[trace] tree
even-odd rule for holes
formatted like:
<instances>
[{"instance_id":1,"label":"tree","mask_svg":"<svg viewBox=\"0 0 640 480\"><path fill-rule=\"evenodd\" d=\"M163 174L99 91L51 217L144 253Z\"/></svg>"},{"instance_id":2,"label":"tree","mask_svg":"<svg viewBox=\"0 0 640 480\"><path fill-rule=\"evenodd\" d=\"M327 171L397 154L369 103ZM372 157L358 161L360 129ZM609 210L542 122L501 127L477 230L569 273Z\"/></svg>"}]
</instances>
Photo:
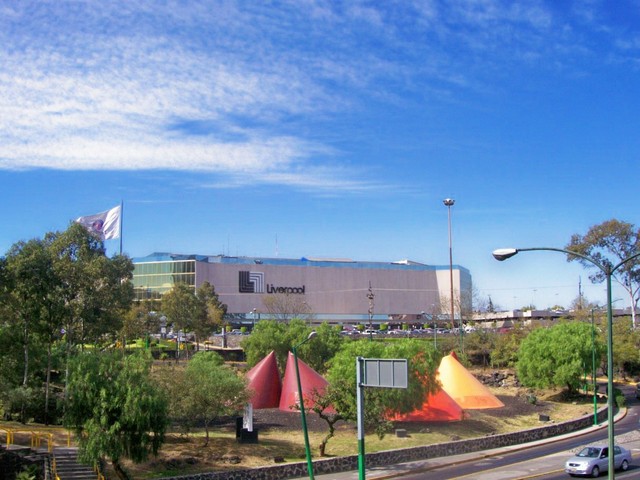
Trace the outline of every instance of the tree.
<instances>
[{"instance_id":1,"label":"tree","mask_svg":"<svg viewBox=\"0 0 640 480\"><path fill-rule=\"evenodd\" d=\"M570 242L565 249L591 258L607 269L613 268L617 264L640 251L640 230L636 229L633 224L613 219L591 227L585 235L576 234L572 235ZM612 279L621 285L629 295L632 314L632 321L633 329L637 327L635 310L638 299L638 293L640 289L640 259L635 259L622 265L616 272ZM590 262L580 257L569 255L566 261L576 261L595 272L588 278L594 283L601 283L607 279L605 273Z\"/></svg>"},{"instance_id":2,"label":"tree","mask_svg":"<svg viewBox=\"0 0 640 480\"><path fill-rule=\"evenodd\" d=\"M65 414L65 425L75 431L79 444L79 457L83 462L94 463L109 458L119 478L125 480L129 478L121 463L121 459L128 458L135 462L145 461L150 454L156 455L163 442L167 421L167 400L163 393L150 378L151 357L142 353L124 357L114 352L99 353L89 352L75 357L70 367L67 408Z\"/></svg>"},{"instance_id":3,"label":"tree","mask_svg":"<svg viewBox=\"0 0 640 480\"><path fill-rule=\"evenodd\" d=\"M344 341L344 339L339 330L325 322L315 328L316 336L310 341L302 345L300 355L309 366L322 375L326 372L329 362L340 349Z\"/></svg>"},{"instance_id":4,"label":"tree","mask_svg":"<svg viewBox=\"0 0 640 480\"><path fill-rule=\"evenodd\" d=\"M298 294L280 293L277 293L264 297L263 303L267 313L273 318L286 323L295 318L311 321L312 313L308 304L304 301L304 297Z\"/></svg>"},{"instance_id":5,"label":"tree","mask_svg":"<svg viewBox=\"0 0 640 480\"><path fill-rule=\"evenodd\" d=\"M518 377L525 386L536 388L566 387L569 395L574 393L581 383L581 378L586 372L591 370L593 351L599 361L605 351L603 344L597 340L592 344L592 326L588 323L572 321L559 323L549 328L536 328L523 340L518 353L518 359L516 367Z\"/></svg>"},{"instance_id":6,"label":"tree","mask_svg":"<svg viewBox=\"0 0 640 480\"><path fill-rule=\"evenodd\" d=\"M616 318L613 324L613 340L615 347L614 366L621 375L625 378L629 375L636 375L640 370L640 358L639 354L640 342L640 332L632 327L629 317Z\"/></svg>"},{"instance_id":7,"label":"tree","mask_svg":"<svg viewBox=\"0 0 640 480\"><path fill-rule=\"evenodd\" d=\"M74 349L78 344L82 348L87 340L97 344L106 334L114 334L118 331L122 316L130 306L134 296L132 282L133 264L130 258L122 255L117 255L110 259L105 256L104 244L99 238L77 223L72 223L66 231L49 233L44 236L52 259L54 273L59 282L59 288L54 293L64 304L64 309L61 313L66 351L65 379L69 376L68 364Z\"/></svg>"},{"instance_id":8,"label":"tree","mask_svg":"<svg viewBox=\"0 0 640 480\"><path fill-rule=\"evenodd\" d=\"M296 319L292 319L289 323L285 323L273 320L262 320L258 322L253 330L251 335L242 340L242 347L245 352L248 367L251 368L260 361L272 351L274 351L281 375L284 373L284 369L286 365L288 354L292 347L300 343L307 337L311 330L302 320ZM305 361L309 360L307 354L310 344L319 340L314 338L313 341L307 343L301 346L298 353L299 357Z\"/></svg>"},{"instance_id":9,"label":"tree","mask_svg":"<svg viewBox=\"0 0 640 480\"><path fill-rule=\"evenodd\" d=\"M491 361L491 365L495 367L506 367L510 368L515 367L518 357L518 350L523 340L527 335L528 331L520 326L517 326L504 333L500 333L496 336L492 350L490 353Z\"/></svg>"},{"instance_id":10,"label":"tree","mask_svg":"<svg viewBox=\"0 0 640 480\"><path fill-rule=\"evenodd\" d=\"M249 397L245 380L237 375L231 368L225 365L221 356L214 352L199 352L193 356L187 365L184 374L184 384L176 398L178 404L177 411L190 423L205 426L205 446L208 445L210 425L222 416L237 414L247 402Z\"/></svg>"},{"instance_id":11,"label":"tree","mask_svg":"<svg viewBox=\"0 0 640 480\"><path fill-rule=\"evenodd\" d=\"M363 341L345 342L340 350L330 362L327 378L329 385L328 390L334 409L346 420L357 421L356 389L356 358L404 358L408 360L408 389L367 388L364 417L365 428L370 431L375 431L380 438L389 431L390 423L387 419L396 414L405 414L421 407L428 394L436 392L439 387L436 378L436 370L440 360L439 356L430 344L425 348L424 342L417 339L403 339L392 343Z\"/></svg>"},{"instance_id":12,"label":"tree","mask_svg":"<svg viewBox=\"0 0 640 480\"><path fill-rule=\"evenodd\" d=\"M26 389L29 378L29 356L32 338L38 330L41 314L45 313L48 309L49 300L54 297L49 295L49 291L55 292L58 286L58 280L53 276L52 260L46 249L46 245L40 240L34 239L27 242L19 242L13 245L9 251L5 261L3 289L2 299L10 319L20 334L20 342L23 352L23 365L22 387Z\"/></svg>"},{"instance_id":13,"label":"tree","mask_svg":"<svg viewBox=\"0 0 640 480\"><path fill-rule=\"evenodd\" d=\"M178 336L176 344L176 362L179 358L180 340L180 333L186 333L192 330L198 318L202 317L202 304L198 300L192 288L182 283L176 283L172 289L163 295L162 300L162 311L173 325L174 330Z\"/></svg>"},{"instance_id":14,"label":"tree","mask_svg":"<svg viewBox=\"0 0 640 480\"><path fill-rule=\"evenodd\" d=\"M196 291L196 297L201 303L201 308L200 315L196 320L193 329L197 339L205 339L209 337L217 327L222 326L224 321L224 316L227 310L227 305L222 303L219 299L214 286L205 280Z\"/></svg>"},{"instance_id":15,"label":"tree","mask_svg":"<svg viewBox=\"0 0 640 480\"><path fill-rule=\"evenodd\" d=\"M148 337L151 331L158 331L160 326L160 317L157 312L159 302L155 300L145 300L135 302L125 314L123 318L122 327L119 334L122 338L122 345L126 348L127 339L131 339L145 337L148 345Z\"/></svg>"},{"instance_id":16,"label":"tree","mask_svg":"<svg viewBox=\"0 0 640 480\"><path fill-rule=\"evenodd\" d=\"M133 268L130 259L120 256L110 259L104 256L104 245L80 225L72 224L65 232L48 232L44 238L18 242L12 246L3 262L3 281L0 288L0 301L11 322L20 332L20 342L23 348L23 358L21 364L23 372L22 386L26 389L31 367L31 357L41 351L47 351L44 411L44 421L48 423L48 412L50 404L50 384L53 365L53 348L63 334L66 342L68 359L75 344L83 344L86 337L97 341L118 323L121 312L128 307L133 295L131 280ZM34 339L39 342L35 349L31 345ZM33 387L39 390L42 385L34 383ZM40 364L41 371L46 367Z\"/></svg>"}]
</instances>

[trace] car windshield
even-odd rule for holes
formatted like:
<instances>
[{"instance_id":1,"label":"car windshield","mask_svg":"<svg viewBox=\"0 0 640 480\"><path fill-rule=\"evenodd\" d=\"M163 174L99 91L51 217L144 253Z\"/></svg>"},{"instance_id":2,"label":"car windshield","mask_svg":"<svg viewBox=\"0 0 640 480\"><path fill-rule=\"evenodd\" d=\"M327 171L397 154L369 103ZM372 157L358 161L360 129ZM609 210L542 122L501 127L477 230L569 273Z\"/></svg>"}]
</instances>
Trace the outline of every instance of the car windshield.
<instances>
[{"instance_id":1,"label":"car windshield","mask_svg":"<svg viewBox=\"0 0 640 480\"><path fill-rule=\"evenodd\" d=\"M576 456L581 457L598 458L600 455L601 448L588 447L584 447Z\"/></svg>"}]
</instances>

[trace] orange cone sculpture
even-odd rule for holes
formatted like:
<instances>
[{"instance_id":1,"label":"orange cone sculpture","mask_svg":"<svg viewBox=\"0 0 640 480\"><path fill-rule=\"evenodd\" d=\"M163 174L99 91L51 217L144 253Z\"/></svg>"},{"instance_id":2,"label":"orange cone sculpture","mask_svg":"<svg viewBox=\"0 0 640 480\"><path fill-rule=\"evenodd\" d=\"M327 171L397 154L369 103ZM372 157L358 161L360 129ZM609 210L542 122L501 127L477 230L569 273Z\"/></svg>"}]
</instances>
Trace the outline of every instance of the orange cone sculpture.
<instances>
[{"instance_id":1,"label":"orange cone sculpture","mask_svg":"<svg viewBox=\"0 0 640 480\"><path fill-rule=\"evenodd\" d=\"M459 405L464 409L487 409L504 407L504 403L495 396L478 380L457 360L456 356L453 353L442 358L438 371L438 378L444 391Z\"/></svg>"}]
</instances>

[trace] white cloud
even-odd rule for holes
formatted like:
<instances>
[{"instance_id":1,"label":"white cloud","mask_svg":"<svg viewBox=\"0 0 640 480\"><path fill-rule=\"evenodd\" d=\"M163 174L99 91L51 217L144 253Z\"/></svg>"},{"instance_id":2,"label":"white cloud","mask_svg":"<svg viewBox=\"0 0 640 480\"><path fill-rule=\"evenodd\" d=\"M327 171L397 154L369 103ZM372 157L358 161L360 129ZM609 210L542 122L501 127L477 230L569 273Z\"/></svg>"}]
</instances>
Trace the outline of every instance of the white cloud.
<instances>
[{"instance_id":1,"label":"white cloud","mask_svg":"<svg viewBox=\"0 0 640 480\"><path fill-rule=\"evenodd\" d=\"M344 190L369 188L371 180L361 180L358 172L334 168L343 152L324 142L335 133L316 129L328 119L362 110L366 116L366 102L371 98L391 104L416 101L416 95L443 102L462 90L482 92L513 65L532 63L538 59L582 54L571 30L554 32L555 13L537 1L514 4L500 0L483 0L455 2L392 2L376 5L357 1L345 6L324 0L288 1L268 5L228 1L143 3L87 1L81 2L23 2L0 6L0 147L0 168L106 169L163 169L209 171L234 176L244 171L248 178L309 188L328 184ZM328 166L318 170L317 162Z\"/></svg>"}]
</instances>

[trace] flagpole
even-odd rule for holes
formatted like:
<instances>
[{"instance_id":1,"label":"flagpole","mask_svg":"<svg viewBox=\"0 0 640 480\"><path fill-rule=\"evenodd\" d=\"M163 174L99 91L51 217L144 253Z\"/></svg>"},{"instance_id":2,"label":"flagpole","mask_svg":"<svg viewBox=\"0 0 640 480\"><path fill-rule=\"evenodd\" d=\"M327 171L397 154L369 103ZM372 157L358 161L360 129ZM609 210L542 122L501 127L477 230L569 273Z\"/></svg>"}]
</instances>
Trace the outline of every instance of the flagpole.
<instances>
[{"instance_id":1,"label":"flagpole","mask_svg":"<svg viewBox=\"0 0 640 480\"><path fill-rule=\"evenodd\" d=\"M123 250L122 227L124 214L123 216L123 201L121 200L120 220L119 230L120 246L120 255L122 255Z\"/></svg>"}]
</instances>

